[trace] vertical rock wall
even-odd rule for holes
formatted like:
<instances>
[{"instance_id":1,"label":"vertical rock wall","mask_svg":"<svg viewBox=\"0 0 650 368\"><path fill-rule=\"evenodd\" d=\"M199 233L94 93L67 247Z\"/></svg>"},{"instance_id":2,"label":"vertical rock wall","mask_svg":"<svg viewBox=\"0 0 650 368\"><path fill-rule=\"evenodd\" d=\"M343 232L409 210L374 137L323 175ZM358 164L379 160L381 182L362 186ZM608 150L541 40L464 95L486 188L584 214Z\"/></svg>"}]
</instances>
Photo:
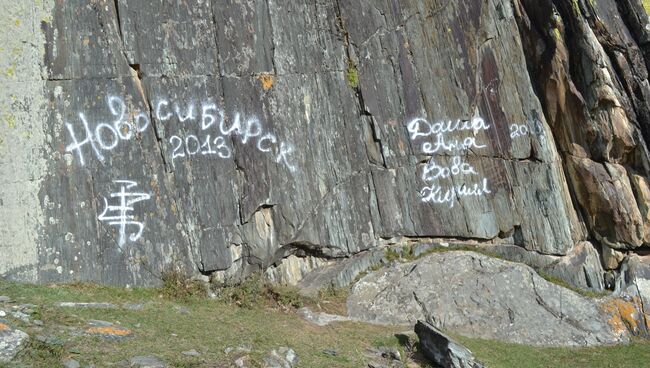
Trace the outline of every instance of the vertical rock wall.
<instances>
[{"instance_id":1,"label":"vertical rock wall","mask_svg":"<svg viewBox=\"0 0 650 368\"><path fill-rule=\"evenodd\" d=\"M650 242L648 166L647 17L637 1L540 1L358 0L276 1L75 0L46 5L18 1L2 22L15 22L19 37L6 37L1 59L7 84L2 105L0 220L0 273L12 278L39 282L85 280L117 284L152 284L171 266L227 278L290 263L294 280L310 269L374 248L391 238L460 239L482 243L513 244L532 254L559 257L573 254L577 243L589 255L593 243L599 247L608 268L618 268L619 251L641 250ZM25 55L12 59L12 44Z\"/></svg>"}]
</instances>

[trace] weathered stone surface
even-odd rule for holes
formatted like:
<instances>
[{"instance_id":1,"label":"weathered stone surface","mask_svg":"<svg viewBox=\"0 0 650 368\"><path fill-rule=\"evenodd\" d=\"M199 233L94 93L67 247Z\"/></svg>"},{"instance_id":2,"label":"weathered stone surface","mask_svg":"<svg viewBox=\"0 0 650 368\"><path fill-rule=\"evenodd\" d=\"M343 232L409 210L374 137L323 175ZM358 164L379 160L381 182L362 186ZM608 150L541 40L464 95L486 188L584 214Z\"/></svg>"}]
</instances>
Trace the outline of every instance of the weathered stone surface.
<instances>
[{"instance_id":1,"label":"weathered stone surface","mask_svg":"<svg viewBox=\"0 0 650 368\"><path fill-rule=\"evenodd\" d=\"M582 242L577 244L571 252L565 256L560 257L540 254L536 252L527 251L521 247L509 245L497 245L484 247L485 250L511 261L523 263L537 270L557 278L573 286L584 290L603 291L605 288L603 275L604 271L601 263L599 254L590 242Z\"/></svg>"},{"instance_id":2,"label":"weathered stone surface","mask_svg":"<svg viewBox=\"0 0 650 368\"><path fill-rule=\"evenodd\" d=\"M432 325L426 322L418 321L415 326L415 331L419 338L419 344L425 356L441 367L458 368L481 368L485 366L478 361L468 349L447 336Z\"/></svg>"},{"instance_id":3,"label":"weathered stone surface","mask_svg":"<svg viewBox=\"0 0 650 368\"><path fill-rule=\"evenodd\" d=\"M385 258L385 249L376 249L369 251L360 253L348 259L343 260L334 264L317 269L304 277L298 284L302 293L313 296L318 294L319 291L329 287L340 288L350 285L361 273L366 271L374 266L381 264Z\"/></svg>"},{"instance_id":4,"label":"weathered stone surface","mask_svg":"<svg viewBox=\"0 0 650 368\"><path fill-rule=\"evenodd\" d=\"M413 295L424 305L437 328L456 332L464 335L536 345L559 345L582 346L619 343L628 340L627 331L619 331L608 324L610 315L601 310L599 302L585 297L546 281L527 266L491 258L477 253L456 251L429 255L415 262L400 264L392 268L379 270L364 277L354 286L348 300L348 311L351 318L378 323L394 323L413 324L425 314Z\"/></svg>"},{"instance_id":5,"label":"weathered stone surface","mask_svg":"<svg viewBox=\"0 0 650 368\"><path fill-rule=\"evenodd\" d=\"M510 242L531 252L554 256L577 254L584 241L624 251L641 249L650 243L649 192L650 84L648 80L648 21L638 0L577 1L551 0L465 1L381 0L295 2L259 0L245 2L211 1L42 1L37 4L22 0L11 2L0 17L7 31L1 36L0 65L0 187L0 254L0 274L15 280L42 282L92 281L125 285L153 285L164 271L177 266L225 282L262 270L278 282L297 283L311 271L341 260L350 270L339 271L334 283L346 282L358 272L354 256L375 249L383 240L397 237L470 239L479 242ZM576 284L599 290L603 282L591 255L583 263L565 267Z\"/></svg>"},{"instance_id":6,"label":"weathered stone surface","mask_svg":"<svg viewBox=\"0 0 650 368\"><path fill-rule=\"evenodd\" d=\"M0 363L6 363L11 361L24 347L29 338L29 336L23 331L12 329L7 325L0 322Z\"/></svg>"},{"instance_id":7,"label":"weathered stone surface","mask_svg":"<svg viewBox=\"0 0 650 368\"><path fill-rule=\"evenodd\" d=\"M162 360L154 356L137 356L130 359L129 360L130 367L145 368L166 368L167 366Z\"/></svg>"}]
</instances>

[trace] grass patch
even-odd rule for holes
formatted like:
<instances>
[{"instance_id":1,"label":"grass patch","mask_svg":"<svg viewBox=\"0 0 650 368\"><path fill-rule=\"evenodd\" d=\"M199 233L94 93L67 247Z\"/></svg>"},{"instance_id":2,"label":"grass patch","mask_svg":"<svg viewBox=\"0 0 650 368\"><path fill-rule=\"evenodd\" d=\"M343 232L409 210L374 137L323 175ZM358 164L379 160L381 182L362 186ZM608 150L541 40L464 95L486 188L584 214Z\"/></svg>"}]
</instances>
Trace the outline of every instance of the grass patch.
<instances>
[{"instance_id":1,"label":"grass patch","mask_svg":"<svg viewBox=\"0 0 650 368\"><path fill-rule=\"evenodd\" d=\"M14 321L10 323L33 336L44 335L54 337L57 343L41 342L34 339L16 361L4 367L60 367L61 360L72 357L85 365L93 364L102 367L139 355L154 355L163 359L172 367L201 367L228 366L243 354L250 355L250 366L262 366L263 358L272 350L284 346L292 347L300 357L300 367L366 367L370 359L363 354L367 348L384 346L397 348L403 356L413 356L413 346L404 344L396 334L403 332L405 327L378 326L349 322L320 327L307 323L294 313L294 309L305 301L291 287L277 287L273 289L260 277L247 281L242 289L228 288L229 292L215 300L207 298L188 298L184 305L186 312L179 312L178 301L165 297L164 289L130 289L82 284L50 286L24 285L0 281L0 295L10 296L17 304L30 303L38 305L37 316L45 322L43 329ZM617 367L621 366L642 367L650 365L650 343L642 341L636 341L626 346L581 349L537 348L486 340L455 337L491 367ZM134 337L119 341L108 341L80 334L80 329L93 319L103 320L134 330ZM144 309L83 309L54 307L60 301L91 302L107 302L120 306L124 303L144 303ZM323 290L315 302L321 304L344 305L348 289L329 288ZM225 347L252 346L251 353L225 353ZM200 352L201 357L186 357L181 352L194 349ZM337 350L338 356L333 356L323 353L327 349Z\"/></svg>"},{"instance_id":2,"label":"grass patch","mask_svg":"<svg viewBox=\"0 0 650 368\"><path fill-rule=\"evenodd\" d=\"M508 368L518 368L522 367L533 368L559 367L586 368L639 367L650 367L650 342L637 340L628 345L607 347L581 348L551 348L533 347L515 344L455 336L453 337L470 349L476 357L489 367Z\"/></svg>"},{"instance_id":3,"label":"grass patch","mask_svg":"<svg viewBox=\"0 0 650 368\"><path fill-rule=\"evenodd\" d=\"M650 0L643 0L643 5L646 10L646 12L649 12L650 14Z\"/></svg>"},{"instance_id":4,"label":"grass patch","mask_svg":"<svg viewBox=\"0 0 650 368\"><path fill-rule=\"evenodd\" d=\"M348 64L348 66L346 74L346 78L349 86L354 89L358 88L359 84L359 79L358 70L356 66L350 61Z\"/></svg>"}]
</instances>

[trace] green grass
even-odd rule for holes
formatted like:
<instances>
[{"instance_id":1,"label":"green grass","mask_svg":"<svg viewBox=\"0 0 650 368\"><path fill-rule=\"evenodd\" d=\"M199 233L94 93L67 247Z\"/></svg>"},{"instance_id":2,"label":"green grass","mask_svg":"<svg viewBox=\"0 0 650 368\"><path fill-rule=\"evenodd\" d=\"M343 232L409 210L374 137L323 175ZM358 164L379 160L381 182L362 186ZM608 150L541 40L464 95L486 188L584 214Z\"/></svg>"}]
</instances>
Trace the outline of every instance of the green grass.
<instances>
[{"instance_id":1,"label":"green grass","mask_svg":"<svg viewBox=\"0 0 650 368\"><path fill-rule=\"evenodd\" d=\"M99 367L140 355L157 355L174 367L221 367L215 363L230 364L241 355L224 353L225 348L246 345L254 348L249 354L253 367L260 366L263 359L271 350L284 346L293 347L300 359L299 367L365 367L370 360L362 354L367 348L383 346L395 347L405 356L413 350L410 343L406 344L395 335L404 331L404 327L378 326L348 322L319 327L306 322L296 314L295 307L305 304L315 309L329 305L328 309L344 311L346 290L332 289L324 290L316 301L303 299L288 287L272 288L254 278L240 290L235 287L225 288L220 299L214 300L182 292L179 299L173 299L169 294L169 287L158 289L129 289L81 284L58 286L37 286L0 282L0 295L8 295L18 303L30 303L38 305L35 315L45 322L44 330L14 322L12 324L33 336L42 335L56 336L62 343L53 345L41 343L33 339L29 347L18 360L7 367L59 367L61 360L70 357L86 364L94 364ZM456 337L490 367L650 367L650 343L638 341L626 346L583 349L536 348L485 340ZM121 341L107 341L77 333L91 319L105 320L132 329L134 337ZM104 310L59 308L54 305L60 301L127 303L145 303L143 310L113 309ZM181 352L195 349L201 353L201 357L185 357ZM331 356L322 352L326 349L336 349L339 356ZM190 313L179 313L179 306L184 307Z\"/></svg>"},{"instance_id":2,"label":"green grass","mask_svg":"<svg viewBox=\"0 0 650 368\"><path fill-rule=\"evenodd\" d=\"M650 342L638 340L624 346L589 348L536 348L527 346L455 336L457 340L468 348L489 367L508 368L518 368L522 367L531 368L563 367L580 368L608 368L631 367L637 368L650 367Z\"/></svg>"},{"instance_id":3,"label":"green grass","mask_svg":"<svg viewBox=\"0 0 650 368\"><path fill-rule=\"evenodd\" d=\"M645 8L647 12L650 12L650 0L644 0L642 1Z\"/></svg>"}]
</instances>

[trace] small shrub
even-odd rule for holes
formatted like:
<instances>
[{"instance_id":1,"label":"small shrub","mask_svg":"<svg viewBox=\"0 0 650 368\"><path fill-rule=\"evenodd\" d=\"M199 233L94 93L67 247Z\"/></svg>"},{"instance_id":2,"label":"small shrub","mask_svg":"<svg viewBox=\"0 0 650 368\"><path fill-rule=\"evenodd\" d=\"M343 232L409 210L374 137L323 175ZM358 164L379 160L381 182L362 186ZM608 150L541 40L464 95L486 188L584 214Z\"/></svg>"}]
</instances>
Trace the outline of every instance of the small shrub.
<instances>
[{"instance_id":1,"label":"small shrub","mask_svg":"<svg viewBox=\"0 0 650 368\"><path fill-rule=\"evenodd\" d=\"M206 297L206 288L200 281L193 279L185 272L177 268L172 268L162 273L161 278L163 284L162 289L162 293L164 296L174 300L187 301L191 299L202 298Z\"/></svg>"},{"instance_id":2,"label":"small shrub","mask_svg":"<svg viewBox=\"0 0 650 368\"><path fill-rule=\"evenodd\" d=\"M304 301L302 296L296 287L294 287L283 285L270 285L267 290L267 295L280 306L286 308L300 308L304 306Z\"/></svg>"}]
</instances>

